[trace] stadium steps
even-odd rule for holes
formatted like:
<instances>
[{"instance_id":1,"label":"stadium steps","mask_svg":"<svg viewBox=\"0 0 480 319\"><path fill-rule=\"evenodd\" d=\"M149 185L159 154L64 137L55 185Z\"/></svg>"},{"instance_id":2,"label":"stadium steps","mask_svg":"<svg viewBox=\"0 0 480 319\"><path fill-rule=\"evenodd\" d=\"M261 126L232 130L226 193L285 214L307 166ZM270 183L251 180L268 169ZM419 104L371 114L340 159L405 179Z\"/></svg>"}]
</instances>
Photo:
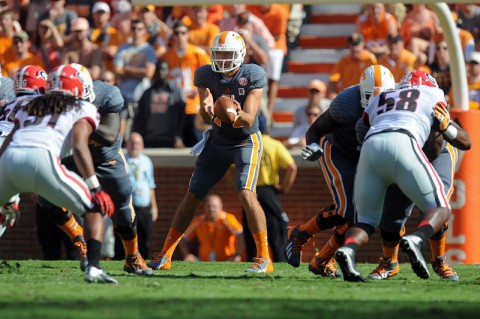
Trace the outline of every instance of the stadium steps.
<instances>
[{"instance_id":1,"label":"stadium steps","mask_svg":"<svg viewBox=\"0 0 480 319\"><path fill-rule=\"evenodd\" d=\"M284 141L291 132L293 115L296 109L304 105L306 100L306 89L311 79L319 79L327 83L329 74L340 57L348 53L347 46L347 39L355 30L355 21L361 9L361 5L315 5L311 6L310 15L306 24L302 25L299 37L299 46L289 51L288 72L283 73L280 82L278 96L272 117L274 122L271 131L271 136Z\"/></svg>"}]
</instances>

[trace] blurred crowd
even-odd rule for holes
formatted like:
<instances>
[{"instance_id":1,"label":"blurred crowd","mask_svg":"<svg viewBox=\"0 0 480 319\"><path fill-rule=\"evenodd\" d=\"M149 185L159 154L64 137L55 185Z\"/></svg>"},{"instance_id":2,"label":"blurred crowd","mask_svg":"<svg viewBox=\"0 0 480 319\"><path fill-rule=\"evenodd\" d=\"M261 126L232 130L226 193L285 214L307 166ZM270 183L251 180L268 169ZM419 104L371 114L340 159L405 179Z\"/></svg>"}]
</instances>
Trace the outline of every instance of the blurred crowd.
<instances>
[{"instance_id":1,"label":"blurred crowd","mask_svg":"<svg viewBox=\"0 0 480 319\"><path fill-rule=\"evenodd\" d=\"M22 67L29 64L39 65L48 71L61 64L78 63L88 67L94 80L100 80L119 86L125 100L121 131L126 141L131 132L141 133L146 147L166 147L175 148L192 147L201 137L201 133L209 126L198 116L199 106L198 92L193 84L193 74L198 67L210 62L209 49L214 37L221 31L232 30L243 36L247 49L245 63L257 63L266 69L268 85L262 104L262 112L270 124L278 93L280 76L286 69L289 48L294 46L309 7L298 4L182 6L164 7L151 5L135 6L128 0L83 1L49 0L0 0L0 60L3 76L11 76ZM357 83L361 72L370 65L379 63L390 69L397 80L414 69L423 69L432 74L449 99L453 102L449 67L450 60L445 39L437 17L426 4L375 4L364 5L362 13L356 18L356 32L348 38L349 53L340 59L331 72L328 84L316 79L306 88L305 103L295 115L292 137L284 143L289 147L303 146L302 135L306 127L328 107L329 102L340 90ZM456 24L466 63L469 88L470 109L480 108L480 6L472 4L449 5Z\"/></svg>"}]
</instances>

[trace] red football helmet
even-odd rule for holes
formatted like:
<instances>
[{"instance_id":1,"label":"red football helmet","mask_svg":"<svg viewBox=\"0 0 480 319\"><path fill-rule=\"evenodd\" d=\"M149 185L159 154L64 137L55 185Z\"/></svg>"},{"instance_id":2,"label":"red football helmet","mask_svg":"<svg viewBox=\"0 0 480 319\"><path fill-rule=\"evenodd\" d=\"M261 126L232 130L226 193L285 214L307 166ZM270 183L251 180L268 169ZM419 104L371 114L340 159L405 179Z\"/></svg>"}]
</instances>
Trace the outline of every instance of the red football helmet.
<instances>
[{"instance_id":1,"label":"red football helmet","mask_svg":"<svg viewBox=\"0 0 480 319\"><path fill-rule=\"evenodd\" d=\"M70 65L61 65L56 67L49 73L47 83L47 93L61 93L71 95L77 98L82 99L84 98L84 83L82 79L82 76L79 71Z\"/></svg>"},{"instance_id":2,"label":"red football helmet","mask_svg":"<svg viewBox=\"0 0 480 319\"><path fill-rule=\"evenodd\" d=\"M27 65L16 72L14 76L14 82L13 84L14 88L14 92L17 94L21 93L32 94L38 93L44 95L46 87L48 75L42 68L35 65Z\"/></svg>"},{"instance_id":3,"label":"red football helmet","mask_svg":"<svg viewBox=\"0 0 480 319\"><path fill-rule=\"evenodd\" d=\"M438 85L434 77L431 75L422 70L413 70L402 78L399 84L399 88L401 89L410 87L414 86L418 86L422 85L427 86L438 88Z\"/></svg>"}]
</instances>

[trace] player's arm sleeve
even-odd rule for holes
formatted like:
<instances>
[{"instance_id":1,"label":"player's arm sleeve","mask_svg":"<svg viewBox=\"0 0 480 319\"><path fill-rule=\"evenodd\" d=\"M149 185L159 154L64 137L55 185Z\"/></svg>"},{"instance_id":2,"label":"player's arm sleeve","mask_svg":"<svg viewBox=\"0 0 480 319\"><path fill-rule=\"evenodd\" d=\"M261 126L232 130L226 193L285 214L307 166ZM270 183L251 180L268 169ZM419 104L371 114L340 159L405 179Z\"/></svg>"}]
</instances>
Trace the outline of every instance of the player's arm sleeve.
<instances>
[{"instance_id":1,"label":"player's arm sleeve","mask_svg":"<svg viewBox=\"0 0 480 319\"><path fill-rule=\"evenodd\" d=\"M306 135L306 144L308 145L312 143L319 143L320 138L327 134L331 132L336 128L338 124L332 116L330 109L328 109L323 113L322 113L308 129Z\"/></svg>"},{"instance_id":2,"label":"player's arm sleeve","mask_svg":"<svg viewBox=\"0 0 480 319\"><path fill-rule=\"evenodd\" d=\"M254 64L251 64L252 68L251 78L251 82L250 87L251 89L262 88L262 89L267 86L267 79L265 71L259 66Z\"/></svg>"},{"instance_id":3,"label":"player's arm sleeve","mask_svg":"<svg viewBox=\"0 0 480 319\"><path fill-rule=\"evenodd\" d=\"M209 66L200 66L202 67L197 68L194 74L194 85L198 88L206 88L207 86L206 80L207 68L209 68Z\"/></svg>"},{"instance_id":4,"label":"player's arm sleeve","mask_svg":"<svg viewBox=\"0 0 480 319\"><path fill-rule=\"evenodd\" d=\"M357 139L360 145L362 145L369 128L364 122L363 118L360 118L357 122L355 128L356 126L356 131Z\"/></svg>"},{"instance_id":5,"label":"player's arm sleeve","mask_svg":"<svg viewBox=\"0 0 480 319\"><path fill-rule=\"evenodd\" d=\"M101 118L100 123L97 129L92 134L90 138L95 142L105 146L112 146L117 140L120 129L120 113L105 113Z\"/></svg>"}]
</instances>

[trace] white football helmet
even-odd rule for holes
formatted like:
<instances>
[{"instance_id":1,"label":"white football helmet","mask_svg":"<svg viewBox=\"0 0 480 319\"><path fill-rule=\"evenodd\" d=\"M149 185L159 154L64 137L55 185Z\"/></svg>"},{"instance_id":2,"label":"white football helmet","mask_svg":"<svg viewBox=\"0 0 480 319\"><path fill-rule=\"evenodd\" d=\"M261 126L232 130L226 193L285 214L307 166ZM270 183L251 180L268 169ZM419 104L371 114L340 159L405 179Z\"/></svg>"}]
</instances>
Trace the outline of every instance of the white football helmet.
<instances>
[{"instance_id":1,"label":"white football helmet","mask_svg":"<svg viewBox=\"0 0 480 319\"><path fill-rule=\"evenodd\" d=\"M70 65L80 72L80 76L84 83L83 86L84 91L83 94L83 99L91 103L95 100L96 96L94 90L92 77L91 77L90 73L86 67L80 64L76 63L71 63Z\"/></svg>"},{"instance_id":2,"label":"white football helmet","mask_svg":"<svg viewBox=\"0 0 480 319\"><path fill-rule=\"evenodd\" d=\"M382 92L395 88L395 81L393 75L389 69L381 65L372 65L364 70L360 78L360 82L361 106L366 109L369 103L371 98L377 95Z\"/></svg>"},{"instance_id":3,"label":"white football helmet","mask_svg":"<svg viewBox=\"0 0 480 319\"><path fill-rule=\"evenodd\" d=\"M219 34L214 38L213 43L210 50L210 56L212 63L212 70L216 72L223 73L232 71L243 63L246 53L246 49L244 41L242 37L238 33L231 31L224 31ZM218 56L219 52L232 52L232 56L228 59Z\"/></svg>"}]
</instances>

